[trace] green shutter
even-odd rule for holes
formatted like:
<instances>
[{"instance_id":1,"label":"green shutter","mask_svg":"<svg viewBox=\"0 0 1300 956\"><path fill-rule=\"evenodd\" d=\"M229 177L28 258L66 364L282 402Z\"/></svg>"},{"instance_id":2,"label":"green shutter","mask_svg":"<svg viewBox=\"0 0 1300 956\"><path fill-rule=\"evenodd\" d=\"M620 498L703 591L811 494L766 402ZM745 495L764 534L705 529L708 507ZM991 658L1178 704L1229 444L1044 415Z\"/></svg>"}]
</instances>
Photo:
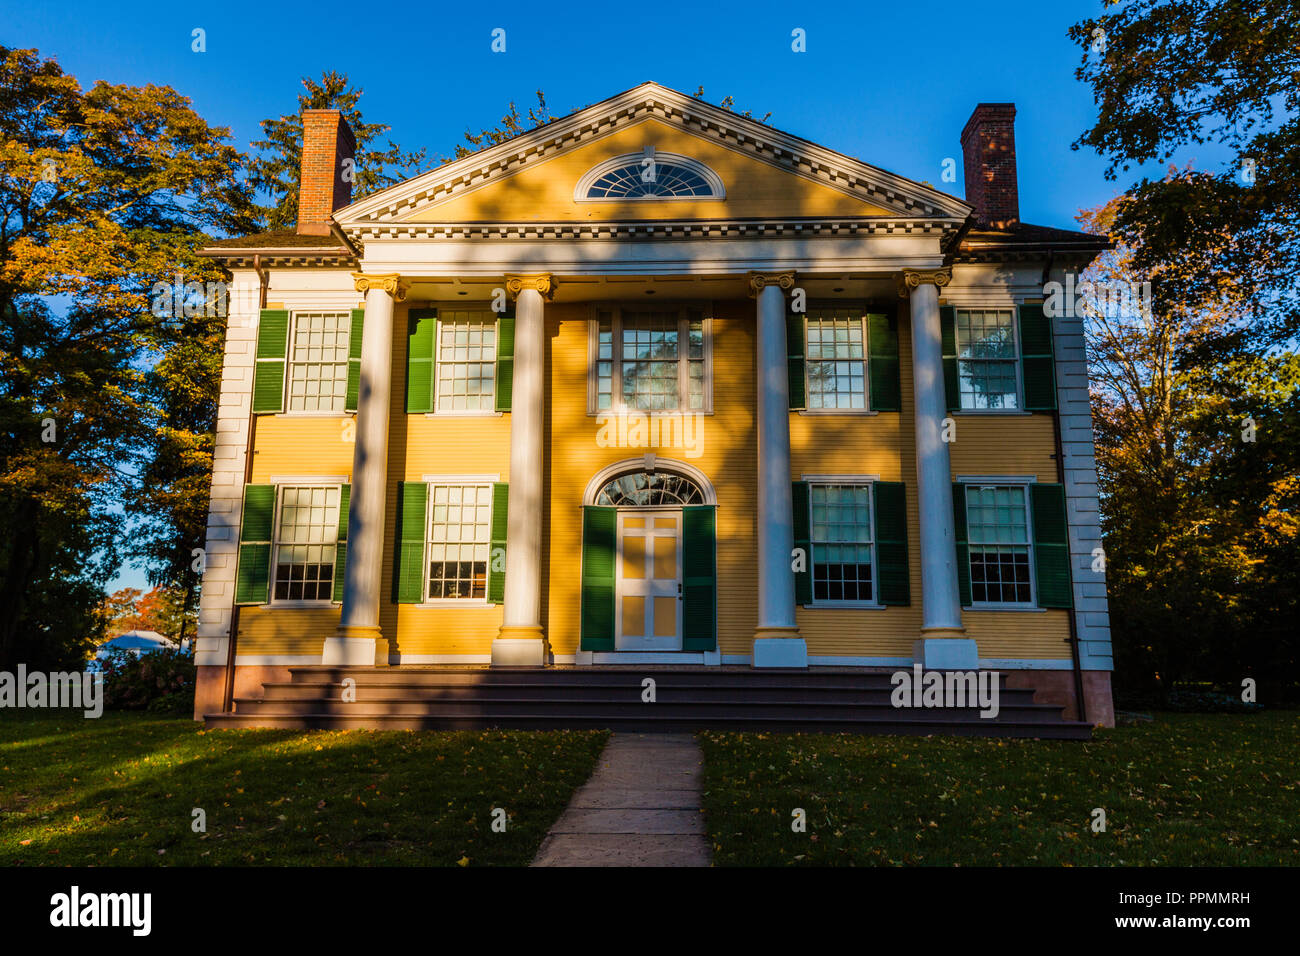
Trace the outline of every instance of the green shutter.
<instances>
[{"instance_id":1,"label":"green shutter","mask_svg":"<svg viewBox=\"0 0 1300 956\"><path fill-rule=\"evenodd\" d=\"M805 316L799 313L790 313L787 317L787 340L789 407L793 410L801 410L806 408L805 334Z\"/></svg>"},{"instance_id":2,"label":"green shutter","mask_svg":"<svg viewBox=\"0 0 1300 956\"><path fill-rule=\"evenodd\" d=\"M406 413L426 413L434 411L434 401L437 319L437 309L410 309L408 319L407 346L407 386Z\"/></svg>"},{"instance_id":3,"label":"green shutter","mask_svg":"<svg viewBox=\"0 0 1300 956\"><path fill-rule=\"evenodd\" d=\"M868 374L870 393L870 409L877 411L901 411L901 394L900 361L897 320L896 315L871 314L866 317L868 329Z\"/></svg>"},{"instance_id":4,"label":"green shutter","mask_svg":"<svg viewBox=\"0 0 1300 956\"><path fill-rule=\"evenodd\" d=\"M1063 485L1054 483L1036 483L1029 485L1031 500L1038 596L1037 606L1047 608L1069 608L1073 606L1071 581L1065 494Z\"/></svg>"},{"instance_id":5,"label":"green shutter","mask_svg":"<svg viewBox=\"0 0 1300 956\"><path fill-rule=\"evenodd\" d=\"M336 604L343 601L344 582L347 554L348 519L350 504L350 484L344 483L341 487L340 496L339 513L332 599Z\"/></svg>"},{"instance_id":6,"label":"green shutter","mask_svg":"<svg viewBox=\"0 0 1300 956\"><path fill-rule=\"evenodd\" d=\"M290 316L288 310L276 309L262 309L260 315L255 362L252 411L256 413L271 413L284 411L284 388Z\"/></svg>"},{"instance_id":7,"label":"green shutter","mask_svg":"<svg viewBox=\"0 0 1300 956\"><path fill-rule=\"evenodd\" d=\"M1024 391L1025 409L1029 411L1051 411L1057 409L1057 399L1054 366L1053 336L1050 320L1041 304L1026 304L1018 308L1022 377Z\"/></svg>"},{"instance_id":8,"label":"green shutter","mask_svg":"<svg viewBox=\"0 0 1300 956\"><path fill-rule=\"evenodd\" d=\"M513 371L515 338L515 315L513 307L499 316L497 323L496 362L496 402L495 407L497 411L510 411L512 406Z\"/></svg>"},{"instance_id":9,"label":"green shutter","mask_svg":"<svg viewBox=\"0 0 1300 956\"><path fill-rule=\"evenodd\" d=\"M958 379L955 308L950 306L942 306L939 311L940 315L943 366L946 406L949 411L959 410L961 406Z\"/></svg>"},{"instance_id":10,"label":"green shutter","mask_svg":"<svg viewBox=\"0 0 1300 956\"><path fill-rule=\"evenodd\" d=\"M717 646L716 633L716 544L715 505L683 507L683 606L682 613L683 635L683 651L715 651Z\"/></svg>"},{"instance_id":11,"label":"green shutter","mask_svg":"<svg viewBox=\"0 0 1300 956\"><path fill-rule=\"evenodd\" d=\"M508 483L493 483L487 598L490 603L502 603L504 599L505 566L508 520ZM499 570L494 569L499 565Z\"/></svg>"},{"instance_id":12,"label":"green shutter","mask_svg":"<svg viewBox=\"0 0 1300 956\"><path fill-rule=\"evenodd\" d=\"M428 487L424 482L399 482L398 494L397 537L393 578L394 588L394 599L396 603L422 603L426 573L425 560L426 519Z\"/></svg>"},{"instance_id":13,"label":"green shutter","mask_svg":"<svg viewBox=\"0 0 1300 956\"><path fill-rule=\"evenodd\" d=\"M364 318L364 309L352 309L351 314L351 324L349 342L349 358L347 386L345 404L345 411L356 412L359 406L360 371Z\"/></svg>"},{"instance_id":14,"label":"green shutter","mask_svg":"<svg viewBox=\"0 0 1300 956\"><path fill-rule=\"evenodd\" d=\"M807 605L812 603L812 567L813 557L811 543L810 502L809 483L795 480L792 484L792 502L793 536L794 548L803 550L804 564L802 571L795 571L795 590L796 604ZM793 554L789 560L794 560Z\"/></svg>"},{"instance_id":15,"label":"green shutter","mask_svg":"<svg viewBox=\"0 0 1300 956\"><path fill-rule=\"evenodd\" d=\"M875 535L877 560L878 602L885 605L910 605L910 571L908 559L908 539L905 485L900 482L875 482L873 486L875 517Z\"/></svg>"},{"instance_id":16,"label":"green shutter","mask_svg":"<svg viewBox=\"0 0 1300 956\"><path fill-rule=\"evenodd\" d=\"M963 607L971 605L972 599L967 524L966 496L965 485L961 483L953 483L952 491L957 568L960 602Z\"/></svg>"},{"instance_id":17,"label":"green shutter","mask_svg":"<svg viewBox=\"0 0 1300 956\"><path fill-rule=\"evenodd\" d=\"M615 646L614 631L615 597L616 509L612 507L586 506L583 510L583 529L581 583L580 648L585 651L613 651Z\"/></svg>"},{"instance_id":18,"label":"green shutter","mask_svg":"<svg viewBox=\"0 0 1300 956\"><path fill-rule=\"evenodd\" d=\"M235 604L266 604L270 596L270 570L276 491L275 485L245 485L237 567Z\"/></svg>"}]
</instances>

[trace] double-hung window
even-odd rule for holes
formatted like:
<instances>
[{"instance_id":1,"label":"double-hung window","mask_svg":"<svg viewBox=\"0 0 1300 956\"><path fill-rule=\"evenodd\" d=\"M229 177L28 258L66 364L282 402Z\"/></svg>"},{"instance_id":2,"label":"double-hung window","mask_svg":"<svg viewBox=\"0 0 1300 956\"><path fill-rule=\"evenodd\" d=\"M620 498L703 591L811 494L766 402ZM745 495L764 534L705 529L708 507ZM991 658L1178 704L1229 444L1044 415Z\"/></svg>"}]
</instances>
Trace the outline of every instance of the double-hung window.
<instances>
[{"instance_id":1,"label":"double-hung window","mask_svg":"<svg viewBox=\"0 0 1300 956\"><path fill-rule=\"evenodd\" d=\"M711 391L709 379L709 321L701 309L631 310L633 309L599 309L594 325L592 347L592 398L589 411L685 412L707 412L711 410Z\"/></svg>"},{"instance_id":2,"label":"double-hung window","mask_svg":"<svg viewBox=\"0 0 1300 956\"><path fill-rule=\"evenodd\" d=\"M1016 409L1020 408L1018 382L1018 348L1014 310L980 309L959 310L955 312L958 385L961 409Z\"/></svg>"},{"instance_id":3,"label":"double-hung window","mask_svg":"<svg viewBox=\"0 0 1300 956\"><path fill-rule=\"evenodd\" d=\"M873 570L875 565L871 499L871 485L866 483L810 483L809 490L811 514L812 578L813 600L819 603L874 603L875 595Z\"/></svg>"},{"instance_id":4,"label":"double-hung window","mask_svg":"<svg viewBox=\"0 0 1300 956\"><path fill-rule=\"evenodd\" d=\"M428 557L427 598L431 600L460 599L486 601L491 528L492 484L431 484L429 488Z\"/></svg>"},{"instance_id":5,"label":"double-hung window","mask_svg":"<svg viewBox=\"0 0 1300 956\"><path fill-rule=\"evenodd\" d=\"M285 486L279 488L279 505L276 523L273 596L276 601L331 601L338 539L340 498L340 486Z\"/></svg>"},{"instance_id":6,"label":"double-hung window","mask_svg":"<svg viewBox=\"0 0 1300 956\"><path fill-rule=\"evenodd\" d=\"M807 399L809 409L837 409L864 410L866 406L866 362L863 318L860 311L847 309L822 309L808 314L806 319Z\"/></svg>"},{"instance_id":7,"label":"double-hung window","mask_svg":"<svg viewBox=\"0 0 1300 956\"><path fill-rule=\"evenodd\" d=\"M1023 485L992 485L968 484L964 487L972 604L1032 604L1033 594L1030 518L1027 487Z\"/></svg>"},{"instance_id":8,"label":"double-hung window","mask_svg":"<svg viewBox=\"0 0 1300 956\"><path fill-rule=\"evenodd\" d=\"M288 411L343 413L346 402L351 316L346 312L305 312L294 314L289 355Z\"/></svg>"},{"instance_id":9,"label":"double-hung window","mask_svg":"<svg viewBox=\"0 0 1300 956\"><path fill-rule=\"evenodd\" d=\"M491 413L495 406L496 316L490 311L466 310L446 310L439 313L436 355L436 410L440 412L482 411Z\"/></svg>"}]
</instances>

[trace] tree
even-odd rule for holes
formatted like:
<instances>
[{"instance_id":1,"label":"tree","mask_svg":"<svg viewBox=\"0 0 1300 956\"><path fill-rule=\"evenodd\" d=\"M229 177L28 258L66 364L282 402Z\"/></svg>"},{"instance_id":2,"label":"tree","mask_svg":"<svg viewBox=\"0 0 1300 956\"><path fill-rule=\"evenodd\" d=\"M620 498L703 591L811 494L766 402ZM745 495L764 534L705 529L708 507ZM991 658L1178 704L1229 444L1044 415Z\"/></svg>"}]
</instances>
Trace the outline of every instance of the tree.
<instances>
[{"instance_id":1,"label":"tree","mask_svg":"<svg viewBox=\"0 0 1300 956\"><path fill-rule=\"evenodd\" d=\"M1300 6L1292 0L1133 0L1123 5L1107 0L1105 13L1072 26L1069 33L1084 51L1077 76L1091 85L1099 108L1098 122L1073 145L1093 147L1109 159L1108 178L1151 160L1168 161L1182 147L1212 142L1228 149L1233 158L1216 171L1185 168L1160 180L1143 179L1130 190L1133 200L1119 211L1114 230L1134 251L1134 268L1160 282L1165 268L1174 263L1181 285L1170 292L1199 302L1218 294L1231 296L1249 306L1249 322L1223 331L1223 338L1199 343L1202 347L1236 347L1252 339L1262 345L1287 341L1300 327L1300 295L1294 278L1300 268L1300 22Z\"/></svg>"},{"instance_id":2,"label":"tree","mask_svg":"<svg viewBox=\"0 0 1300 956\"><path fill-rule=\"evenodd\" d=\"M464 137L469 146L456 144L454 159L460 159L488 146L496 145L530 130L549 124L553 119L547 106L543 91L537 90L535 94L539 104L535 107L530 107L526 118L521 117L514 101L510 102L506 113L496 127L481 130L478 134L473 134L467 128Z\"/></svg>"},{"instance_id":3,"label":"tree","mask_svg":"<svg viewBox=\"0 0 1300 956\"><path fill-rule=\"evenodd\" d=\"M144 386L145 368L184 331L172 312L153 312L150 294L158 283L217 280L219 272L195 254L207 230L238 234L257 222L250 192L242 180L242 155L226 143L228 130L210 126L171 88L112 85L101 81L88 91L37 51L0 48L0 669L19 661L41 665L82 659L86 645L103 634L96 610L104 583L118 566L123 518L118 507L137 479L157 415Z\"/></svg>"},{"instance_id":4,"label":"tree","mask_svg":"<svg viewBox=\"0 0 1300 956\"><path fill-rule=\"evenodd\" d=\"M426 151L404 152L389 139L385 148L378 147L377 139L391 130L389 125L365 122L358 105L364 90L350 87L347 75L334 71L325 71L318 82L306 76L301 79L307 93L298 95L299 111L261 122L265 139L250 144L261 153L252 163L251 183L258 189L270 195L271 205L263 208L269 228L273 230L293 229L297 222L303 128L301 113L307 109L339 109L354 133L356 165L352 196L355 200L416 175L424 164Z\"/></svg>"},{"instance_id":5,"label":"tree","mask_svg":"<svg viewBox=\"0 0 1300 956\"><path fill-rule=\"evenodd\" d=\"M1196 364L1183 357L1239 325L1249 303L1217 292L1202 299L1125 297L1102 294L1117 288L1140 288L1146 277L1134 267L1142 252L1122 243L1098 258L1081 278L1079 287L1089 289L1085 321L1117 680L1124 692L1166 693L1177 680L1200 679L1235 686L1247 675L1274 687L1274 701L1295 676L1296 636L1285 632L1296 613L1294 555L1300 544L1296 515L1300 497L1300 356L1287 350L1256 357L1208 348ZM1089 232L1109 233L1136 197L1125 196L1078 217ZM1169 267L1165 277L1176 287L1179 278Z\"/></svg>"}]
</instances>

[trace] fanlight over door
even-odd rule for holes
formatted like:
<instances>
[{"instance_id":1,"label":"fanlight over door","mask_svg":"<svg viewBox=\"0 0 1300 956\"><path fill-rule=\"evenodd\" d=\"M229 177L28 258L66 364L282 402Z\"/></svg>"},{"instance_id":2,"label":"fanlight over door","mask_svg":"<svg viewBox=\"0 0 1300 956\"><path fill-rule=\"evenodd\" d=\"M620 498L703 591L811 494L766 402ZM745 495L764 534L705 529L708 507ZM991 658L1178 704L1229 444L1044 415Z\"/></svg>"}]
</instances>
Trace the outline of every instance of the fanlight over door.
<instances>
[{"instance_id":1,"label":"fanlight over door","mask_svg":"<svg viewBox=\"0 0 1300 956\"><path fill-rule=\"evenodd\" d=\"M671 473L642 471L624 474L616 477L603 486L595 497L595 505L622 507L668 506L704 504L706 500L703 490L689 478Z\"/></svg>"}]
</instances>

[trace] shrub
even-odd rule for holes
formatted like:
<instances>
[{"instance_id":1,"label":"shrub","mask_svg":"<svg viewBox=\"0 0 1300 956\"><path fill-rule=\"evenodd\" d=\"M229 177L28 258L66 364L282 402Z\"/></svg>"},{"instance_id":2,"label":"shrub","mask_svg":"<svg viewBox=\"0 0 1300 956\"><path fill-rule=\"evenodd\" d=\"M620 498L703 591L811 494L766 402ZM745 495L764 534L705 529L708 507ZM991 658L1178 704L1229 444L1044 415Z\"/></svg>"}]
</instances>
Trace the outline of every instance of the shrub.
<instances>
[{"instance_id":1,"label":"shrub","mask_svg":"<svg viewBox=\"0 0 1300 956\"><path fill-rule=\"evenodd\" d=\"M196 674L196 666L191 651L178 649L163 649L138 656L127 651L116 651L103 661L105 706L110 709L145 710L156 713L187 714L193 712Z\"/></svg>"}]
</instances>

